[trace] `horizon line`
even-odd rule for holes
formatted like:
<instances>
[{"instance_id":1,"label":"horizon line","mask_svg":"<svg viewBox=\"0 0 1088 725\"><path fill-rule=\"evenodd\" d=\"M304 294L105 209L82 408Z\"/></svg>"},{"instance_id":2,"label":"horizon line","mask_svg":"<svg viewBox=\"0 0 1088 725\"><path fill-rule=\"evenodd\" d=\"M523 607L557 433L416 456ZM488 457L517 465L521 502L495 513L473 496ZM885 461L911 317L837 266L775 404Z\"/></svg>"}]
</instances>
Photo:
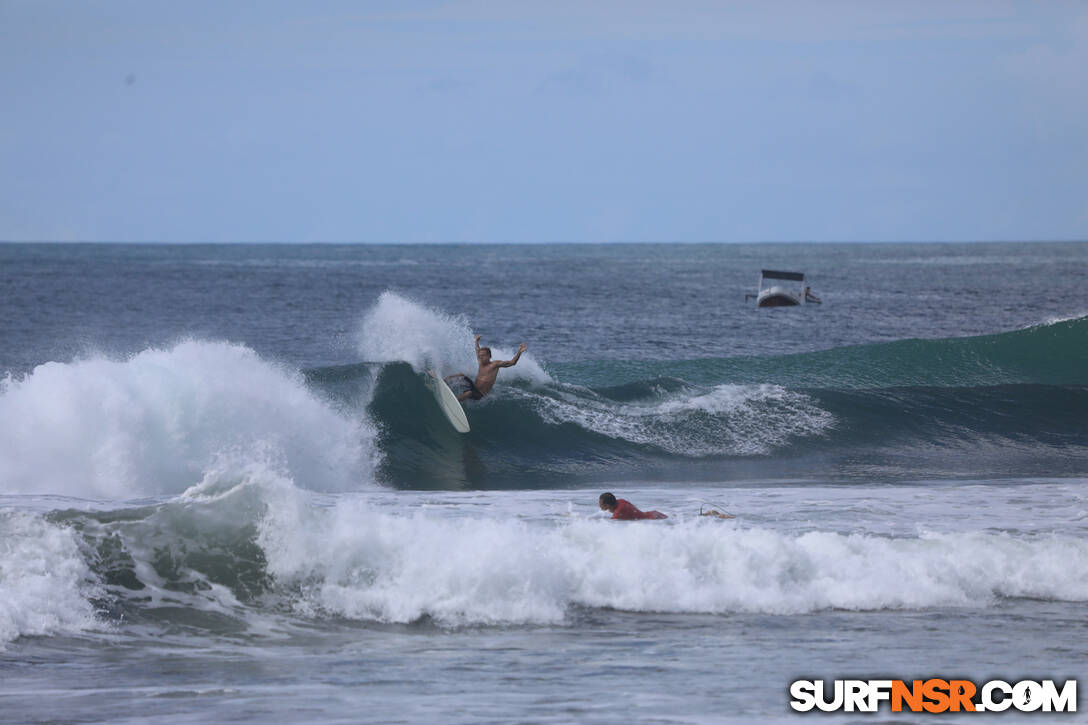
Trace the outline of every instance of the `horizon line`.
<instances>
[{"instance_id":1,"label":"horizon line","mask_svg":"<svg viewBox=\"0 0 1088 725\"><path fill-rule=\"evenodd\" d=\"M679 240L529 241L478 241L450 240L437 242L417 241L349 241L321 240L299 241L238 240L230 241L158 240L56 240L40 239L30 240L0 239L0 244L86 245L127 245L224 246L228 245L257 246L289 245L304 246L529 246L621 245L747 245L766 244L777 245L800 244L952 244L1083 243L1088 242L1087 238L1072 238L1015 239L1011 238L989 239L919 239L885 240L753 240L749 241Z\"/></svg>"}]
</instances>

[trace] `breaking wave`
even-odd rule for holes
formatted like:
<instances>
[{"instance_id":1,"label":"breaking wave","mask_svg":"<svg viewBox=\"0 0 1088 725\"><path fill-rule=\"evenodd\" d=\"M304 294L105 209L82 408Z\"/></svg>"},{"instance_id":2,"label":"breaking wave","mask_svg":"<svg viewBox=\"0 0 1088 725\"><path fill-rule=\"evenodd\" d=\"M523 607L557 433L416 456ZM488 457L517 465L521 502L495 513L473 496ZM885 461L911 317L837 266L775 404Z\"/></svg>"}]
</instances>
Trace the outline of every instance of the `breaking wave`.
<instances>
[{"instance_id":1,"label":"breaking wave","mask_svg":"<svg viewBox=\"0 0 1088 725\"><path fill-rule=\"evenodd\" d=\"M373 480L373 428L365 418L340 410L307 386L301 374L263 360L243 345L218 342L186 341L168 349L149 349L121 361L98 356L67 363L47 363L19 379L9 376L0 383L0 462L0 493L54 493L81 497L119 499L181 492L201 478L202 473L222 455L244 452L257 458L279 457L298 480L313 488L339 490L356 488Z\"/></svg>"},{"instance_id":2,"label":"breaking wave","mask_svg":"<svg viewBox=\"0 0 1088 725\"><path fill-rule=\"evenodd\" d=\"M296 487L282 470L248 463L222 466L182 495L152 506L96 511L56 511L46 515L0 514L0 546L16 554L0 573L0 627L2 638L105 627L122 619L131 626L168 623L223 633L272 631L285 615L296 622L342 618L370 622L407 623L430 620L444 626L564 623L582 609L605 608L637 612L798 614L818 611L990 607L1008 597L1088 602L1088 540L1057 534L1018 535L985 531L898 536L822 531L792 531L680 516L662 522L627 524L552 512L530 517L497 517L465 510L419 509L387 510L373 504L366 494L339 494L327 501Z\"/></svg>"},{"instance_id":3,"label":"breaking wave","mask_svg":"<svg viewBox=\"0 0 1088 725\"><path fill-rule=\"evenodd\" d=\"M223 458L276 463L302 488L323 491L360 490L377 483L402 488L553 488L601 480L723 480L738 471L751 478L832 476L837 479L914 476L1082 475L1088 442L1088 318L1067 319L999 335L945 340L910 340L770 358L732 358L660 362L613 361L543 364L530 353L500 374L499 383L485 400L465 404L471 433L454 433L424 384L425 371L473 372L472 330L466 321L386 291L361 319L355 344L362 363L300 371L267 361L242 344L192 340L114 360L103 356L45 364L20 377L7 375L0 387L0 493L51 494L114 500L177 494L196 483ZM494 347L497 358L512 357L513 348Z\"/></svg>"}]
</instances>

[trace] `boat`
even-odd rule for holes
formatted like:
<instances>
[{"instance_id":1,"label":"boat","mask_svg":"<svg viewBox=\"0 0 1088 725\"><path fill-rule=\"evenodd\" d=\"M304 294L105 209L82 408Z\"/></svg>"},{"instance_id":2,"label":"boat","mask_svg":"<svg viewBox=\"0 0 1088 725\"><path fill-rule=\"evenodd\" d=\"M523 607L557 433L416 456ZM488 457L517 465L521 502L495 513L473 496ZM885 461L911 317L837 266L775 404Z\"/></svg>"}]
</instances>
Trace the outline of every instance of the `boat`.
<instances>
[{"instance_id":1,"label":"boat","mask_svg":"<svg viewBox=\"0 0 1088 725\"><path fill-rule=\"evenodd\" d=\"M775 307L798 306L805 303L820 304L820 299L811 293L810 289L805 283L805 277L804 273L770 270L763 269L761 273L758 291L756 295L746 294L746 300L755 297L757 302L757 307ZM799 282L795 290L791 285L778 284L774 282Z\"/></svg>"}]
</instances>

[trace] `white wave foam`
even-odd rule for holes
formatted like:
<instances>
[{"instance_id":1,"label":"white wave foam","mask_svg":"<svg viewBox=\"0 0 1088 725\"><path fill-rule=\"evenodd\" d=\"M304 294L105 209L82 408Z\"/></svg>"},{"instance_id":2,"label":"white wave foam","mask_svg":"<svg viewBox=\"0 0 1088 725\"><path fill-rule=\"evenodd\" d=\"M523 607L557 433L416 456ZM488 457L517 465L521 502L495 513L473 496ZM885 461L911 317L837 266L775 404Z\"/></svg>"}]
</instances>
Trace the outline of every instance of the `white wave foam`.
<instances>
[{"instance_id":1,"label":"white wave foam","mask_svg":"<svg viewBox=\"0 0 1088 725\"><path fill-rule=\"evenodd\" d=\"M1068 322L1078 321L1088 319L1088 312L1081 312L1081 313L1065 316L1054 316L1046 318L1043 322L1038 325L1031 325L1022 329L1032 329L1036 327L1046 327Z\"/></svg>"},{"instance_id":2,"label":"white wave foam","mask_svg":"<svg viewBox=\"0 0 1088 725\"><path fill-rule=\"evenodd\" d=\"M252 450L262 458L270 448L280 452L296 480L311 488L347 490L372 477L375 433L369 423L338 413L308 390L300 374L266 362L246 347L229 343L188 341L169 349L149 349L121 362L99 357L68 363L47 363L21 379L6 378L0 386L0 491L11 493L53 493L85 497L127 498L141 495L177 493L190 486L223 450Z\"/></svg>"},{"instance_id":3,"label":"white wave foam","mask_svg":"<svg viewBox=\"0 0 1088 725\"><path fill-rule=\"evenodd\" d=\"M70 529L49 523L32 514L10 511L0 511L0 647L20 636L77 633L98 627L89 598L97 594L100 587L81 557L75 536Z\"/></svg>"},{"instance_id":4,"label":"white wave foam","mask_svg":"<svg viewBox=\"0 0 1088 725\"><path fill-rule=\"evenodd\" d=\"M365 315L357 331L357 350L363 361L380 363L407 362L418 372L434 367L443 375L461 372L474 376L477 366L474 348L474 333L466 318L437 311L387 290ZM515 367L503 369L500 380L521 379L539 383L549 382L550 378L529 354L524 354ZM498 347L485 338L481 343L491 348L494 359L512 359L517 348Z\"/></svg>"},{"instance_id":5,"label":"white wave foam","mask_svg":"<svg viewBox=\"0 0 1088 725\"><path fill-rule=\"evenodd\" d=\"M1000 596L1088 601L1088 541L1057 535L1026 538L983 532L898 538L818 532L790 533L704 521L638 523L580 520L553 526L513 519L449 518L423 512L403 517L375 510L361 500L341 501L332 510L309 507L300 499L287 497L270 504L257 538L266 555L269 573L287 590L298 592L297 606L301 613L407 623L427 615L446 625L563 622L571 606L607 607L625 610L688 613L746 612L792 614L831 609L865 610L989 606Z\"/></svg>"},{"instance_id":6,"label":"white wave foam","mask_svg":"<svg viewBox=\"0 0 1088 725\"><path fill-rule=\"evenodd\" d=\"M609 401L568 394L560 398L539 398L544 419L554 423L574 423L592 432L644 445L652 445L678 455L699 456L728 454L739 455L767 454L793 437L818 435L834 425L834 417L814 404L807 396L773 385L733 385L725 384L701 394L688 394L651 404L618 404Z\"/></svg>"}]
</instances>

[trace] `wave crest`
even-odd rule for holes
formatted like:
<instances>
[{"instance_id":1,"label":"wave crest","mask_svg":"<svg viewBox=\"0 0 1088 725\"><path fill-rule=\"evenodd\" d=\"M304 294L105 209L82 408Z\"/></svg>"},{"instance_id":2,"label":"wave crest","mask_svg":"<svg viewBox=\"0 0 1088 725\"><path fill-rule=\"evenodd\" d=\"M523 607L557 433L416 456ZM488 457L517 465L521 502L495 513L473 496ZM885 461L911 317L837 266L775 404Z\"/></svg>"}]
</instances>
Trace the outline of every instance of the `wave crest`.
<instances>
[{"instance_id":1,"label":"wave crest","mask_svg":"<svg viewBox=\"0 0 1088 725\"><path fill-rule=\"evenodd\" d=\"M124 360L93 357L75 362L43 364L21 379L7 378L0 386L0 428L8 434L0 439L0 491L7 493L50 493L86 497L130 498L136 496L177 493L192 485L223 451L252 451L260 458L271 448L280 452L296 479L318 489L350 489L372 479L374 431L367 420L340 413L306 386L301 374L261 360L255 352L241 345L219 342L185 341L169 349L149 349Z\"/></svg>"}]
</instances>

